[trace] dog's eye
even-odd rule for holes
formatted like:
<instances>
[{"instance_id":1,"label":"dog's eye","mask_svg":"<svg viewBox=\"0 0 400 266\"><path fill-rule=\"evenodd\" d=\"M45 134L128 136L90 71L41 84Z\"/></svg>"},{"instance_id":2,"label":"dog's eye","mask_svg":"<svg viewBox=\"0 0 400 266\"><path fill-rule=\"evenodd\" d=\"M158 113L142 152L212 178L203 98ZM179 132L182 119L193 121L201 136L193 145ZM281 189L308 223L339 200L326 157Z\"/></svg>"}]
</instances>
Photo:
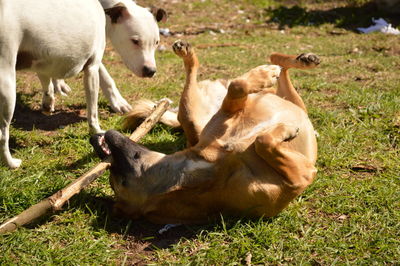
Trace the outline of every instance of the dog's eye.
<instances>
[{"instance_id":1,"label":"dog's eye","mask_svg":"<svg viewBox=\"0 0 400 266\"><path fill-rule=\"evenodd\" d=\"M159 41L157 40L155 43L155 45L159 45Z\"/></svg>"},{"instance_id":2,"label":"dog's eye","mask_svg":"<svg viewBox=\"0 0 400 266\"><path fill-rule=\"evenodd\" d=\"M139 45L140 43L140 41L136 39L133 39L131 40L134 45Z\"/></svg>"},{"instance_id":3,"label":"dog's eye","mask_svg":"<svg viewBox=\"0 0 400 266\"><path fill-rule=\"evenodd\" d=\"M139 152L136 152L133 157L135 160L140 159L141 156Z\"/></svg>"}]
</instances>

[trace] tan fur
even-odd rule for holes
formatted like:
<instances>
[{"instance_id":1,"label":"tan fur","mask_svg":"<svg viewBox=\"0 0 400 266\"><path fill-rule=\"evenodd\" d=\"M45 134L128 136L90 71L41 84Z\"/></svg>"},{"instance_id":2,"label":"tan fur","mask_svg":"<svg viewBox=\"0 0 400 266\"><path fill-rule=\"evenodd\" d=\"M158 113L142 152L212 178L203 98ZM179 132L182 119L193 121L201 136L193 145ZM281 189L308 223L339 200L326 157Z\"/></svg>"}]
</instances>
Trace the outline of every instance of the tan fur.
<instances>
[{"instance_id":1,"label":"tan fur","mask_svg":"<svg viewBox=\"0 0 400 266\"><path fill-rule=\"evenodd\" d=\"M162 155L150 151L144 155L142 167L143 174L126 186L117 182L118 176L112 175L111 179L120 210L134 218L143 216L156 223L198 223L217 217L220 213L253 217L267 217L276 215L307 187L311 184L316 174L315 163L317 155L317 145L313 127L307 115L304 103L290 82L288 68L313 68L320 62L315 56L303 55L297 57L279 54L273 54L270 60L280 66L260 66L229 82L225 86L215 87L225 93L225 97L220 101L215 114L208 111L216 107L210 106L210 91L200 85L197 81L198 60L192 48L186 43L176 42L173 47L176 54L183 59L186 73L186 80L179 107L178 119L188 139L188 149L169 155ZM278 78L278 89L271 88Z\"/></svg>"},{"instance_id":2,"label":"tan fur","mask_svg":"<svg viewBox=\"0 0 400 266\"><path fill-rule=\"evenodd\" d=\"M125 116L123 123L123 129L135 129L144 119L150 115L156 105L156 103L152 101L144 99L140 99L134 103L134 108L127 114ZM180 125L177 119L177 114L168 110L162 115L160 122L175 128L180 126Z\"/></svg>"}]
</instances>

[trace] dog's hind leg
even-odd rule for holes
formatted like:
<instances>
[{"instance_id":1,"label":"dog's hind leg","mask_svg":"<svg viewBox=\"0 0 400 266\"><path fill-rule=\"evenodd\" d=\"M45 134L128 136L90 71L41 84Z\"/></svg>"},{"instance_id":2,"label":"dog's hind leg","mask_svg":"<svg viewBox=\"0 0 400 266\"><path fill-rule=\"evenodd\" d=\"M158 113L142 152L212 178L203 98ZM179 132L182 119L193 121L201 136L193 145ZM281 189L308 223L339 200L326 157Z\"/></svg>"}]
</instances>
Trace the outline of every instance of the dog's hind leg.
<instances>
[{"instance_id":1,"label":"dog's hind leg","mask_svg":"<svg viewBox=\"0 0 400 266\"><path fill-rule=\"evenodd\" d=\"M178 116L178 119L185 133L188 142L188 146L194 146L198 141L199 136L203 128L197 119L200 119L196 111L204 107L200 103L202 96L199 90L197 80L197 74L199 66L199 61L192 47L188 43L181 41L176 41L173 45L174 52L183 59L186 75L186 80L180 100Z\"/></svg>"},{"instance_id":2,"label":"dog's hind leg","mask_svg":"<svg viewBox=\"0 0 400 266\"><path fill-rule=\"evenodd\" d=\"M21 160L12 157L10 153L9 146L9 128L14 111L15 106L16 102L16 74L15 67L11 64L7 64L8 60L1 56L0 65L0 107L0 162L11 168L17 168L21 165Z\"/></svg>"},{"instance_id":3,"label":"dog's hind leg","mask_svg":"<svg viewBox=\"0 0 400 266\"><path fill-rule=\"evenodd\" d=\"M281 199L277 199L285 205L294 197L302 192L313 180L317 171L316 170L311 160L310 160L301 153L294 150L289 146L288 142L296 137L299 129L296 127L280 123L258 136L255 142L255 149L258 155L264 159L273 169L282 176L285 191L282 191Z\"/></svg>"},{"instance_id":4,"label":"dog's hind leg","mask_svg":"<svg viewBox=\"0 0 400 266\"><path fill-rule=\"evenodd\" d=\"M292 102L307 112L306 107L302 99L296 90L291 82L289 73L288 71L290 68L307 69L315 68L320 62L320 59L316 55L309 53L305 54L301 54L297 56L281 54L279 53L273 53L270 57L271 62L282 67L278 82L278 88L276 92L277 95L287 100Z\"/></svg>"},{"instance_id":5,"label":"dog's hind leg","mask_svg":"<svg viewBox=\"0 0 400 266\"><path fill-rule=\"evenodd\" d=\"M280 71L280 67L272 65L268 66L264 65L255 68L249 71L243 75L239 77L232 80L228 87L228 91L225 97L221 107L222 110L228 113L233 113L243 109L245 106L247 100L248 94L255 93L265 90L269 88L275 84L278 78Z\"/></svg>"},{"instance_id":6,"label":"dog's hind leg","mask_svg":"<svg viewBox=\"0 0 400 266\"><path fill-rule=\"evenodd\" d=\"M42 107L43 111L48 112L54 112L55 101L54 90L53 82L51 82L51 78L38 74L38 77L41 83L43 92L42 105Z\"/></svg>"}]
</instances>

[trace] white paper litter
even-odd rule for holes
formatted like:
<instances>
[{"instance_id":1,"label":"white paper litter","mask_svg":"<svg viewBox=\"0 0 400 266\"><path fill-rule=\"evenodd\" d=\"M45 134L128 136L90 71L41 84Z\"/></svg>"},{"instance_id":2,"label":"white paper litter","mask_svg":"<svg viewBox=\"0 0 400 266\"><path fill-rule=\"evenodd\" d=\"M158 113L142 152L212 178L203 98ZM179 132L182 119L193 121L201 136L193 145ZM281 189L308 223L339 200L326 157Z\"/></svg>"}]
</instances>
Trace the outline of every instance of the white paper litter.
<instances>
[{"instance_id":1,"label":"white paper litter","mask_svg":"<svg viewBox=\"0 0 400 266\"><path fill-rule=\"evenodd\" d=\"M160 235L165 233L171 229L177 227L181 225L182 224L167 224L157 232L160 234Z\"/></svg>"},{"instance_id":2,"label":"white paper litter","mask_svg":"<svg viewBox=\"0 0 400 266\"><path fill-rule=\"evenodd\" d=\"M171 34L170 30L167 28L160 28L159 31L160 34L164 36L170 36Z\"/></svg>"},{"instance_id":3,"label":"white paper litter","mask_svg":"<svg viewBox=\"0 0 400 266\"><path fill-rule=\"evenodd\" d=\"M382 18L376 19L373 18L372 21L375 24L367 28L358 28L356 29L362 33L369 33L378 31L383 33L388 34L400 35L400 31L392 26L392 25L387 22Z\"/></svg>"}]
</instances>

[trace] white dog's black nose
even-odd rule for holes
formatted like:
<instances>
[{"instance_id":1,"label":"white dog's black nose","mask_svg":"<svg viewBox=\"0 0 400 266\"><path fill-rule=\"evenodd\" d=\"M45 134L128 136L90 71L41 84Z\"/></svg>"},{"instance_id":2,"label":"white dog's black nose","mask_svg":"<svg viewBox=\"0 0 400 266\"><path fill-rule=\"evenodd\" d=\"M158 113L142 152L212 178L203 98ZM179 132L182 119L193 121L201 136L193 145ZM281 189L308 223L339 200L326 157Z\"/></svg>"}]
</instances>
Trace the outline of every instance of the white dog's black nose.
<instances>
[{"instance_id":1,"label":"white dog's black nose","mask_svg":"<svg viewBox=\"0 0 400 266\"><path fill-rule=\"evenodd\" d=\"M143 76L144 77L153 77L156 72L156 68L154 67L152 67L144 66L142 70Z\"/></svg>"}]
</instances>

